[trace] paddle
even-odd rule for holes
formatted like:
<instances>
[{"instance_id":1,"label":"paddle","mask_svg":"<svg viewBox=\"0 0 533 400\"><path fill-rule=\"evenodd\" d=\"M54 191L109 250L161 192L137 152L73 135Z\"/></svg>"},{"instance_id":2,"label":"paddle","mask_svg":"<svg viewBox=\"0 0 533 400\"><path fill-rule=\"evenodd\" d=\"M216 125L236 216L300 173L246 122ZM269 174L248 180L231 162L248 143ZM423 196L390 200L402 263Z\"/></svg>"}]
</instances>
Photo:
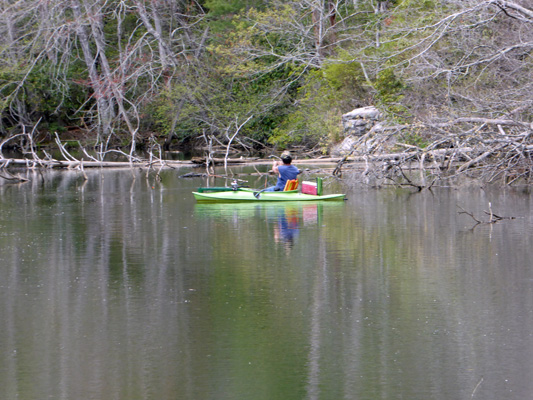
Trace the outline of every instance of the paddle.
<instances>
[{"instance_id":1,"label":"paddle","mask_svg":"<svg viewBox=\"0 0 533 400\"><path fill-rule=\"evenodd\" d=\"M253 192L254 197L258 199L260 198L261 193L265 191L268 188L264 188L266 189L263 189L257 192Z\"/></svg>"}]
</instances>

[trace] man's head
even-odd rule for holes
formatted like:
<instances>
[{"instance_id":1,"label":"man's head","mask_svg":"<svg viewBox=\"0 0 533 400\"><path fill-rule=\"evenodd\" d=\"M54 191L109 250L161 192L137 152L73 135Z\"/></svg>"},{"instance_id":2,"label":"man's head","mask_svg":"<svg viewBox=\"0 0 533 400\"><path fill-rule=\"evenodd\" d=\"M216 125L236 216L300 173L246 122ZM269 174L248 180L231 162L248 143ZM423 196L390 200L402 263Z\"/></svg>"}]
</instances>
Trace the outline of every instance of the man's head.
<instances>
[{"instance_id":1,"label":"man's head","mask_svg":"<svg viewBox=\"0 0 533 400\"><path fill-rule=\"evenodd\" d=\"M287 164L291 164L292 160L291 156L287 155L286 156L282 156L281 159L283 163L289 165Z\"/></svg>"},{"instance_id":2,"label":"man's head","mask_svg":"<svg viewBox=\"0 0 533 400\"><path fill-rule=\"evenodd\" d=\"M289 153L285 153L281 155L281 159L284 164L291 164L292 160L292 158Z\"/></svg>"}]
</instances>

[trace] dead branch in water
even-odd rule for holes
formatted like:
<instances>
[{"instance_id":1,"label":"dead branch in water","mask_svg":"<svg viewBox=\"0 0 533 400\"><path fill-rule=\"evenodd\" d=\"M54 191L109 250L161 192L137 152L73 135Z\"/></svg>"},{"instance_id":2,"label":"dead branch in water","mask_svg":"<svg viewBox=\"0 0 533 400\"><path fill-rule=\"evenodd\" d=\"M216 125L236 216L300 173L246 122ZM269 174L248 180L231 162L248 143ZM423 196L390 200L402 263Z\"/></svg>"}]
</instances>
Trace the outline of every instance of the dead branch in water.
<instances>
[{"instance_id":1,"label":"dead branch in water","mask_svg":"<svg viewBox=\"0 0 533 400\"><path fill-rule=\"evenodd\" d=\"M511 220L517 217L503 217L498 215L493 212L491 202L488 203L489 211L483 211L486 215L490 216L488 220L482 220L476 217L473 213L466 210L459 205L457 206L461 211L457 214L464 214L470 216L476 223L474 227L481 224L494 224L503 220Z\"/></svg>"},{"instance_id":2,"label":"dead branch in water","mask_svg":"<svg viewBox=\"0 0 533 400\"><path fill-rule=\"evenodd\" d=\"M3 170L1 174L0 172L0 178L1 178L9 182L10 183L21 183L28 182L28 179L18 176L16 176L12 174L7 171Z\"/></svg>"}]
</instances>

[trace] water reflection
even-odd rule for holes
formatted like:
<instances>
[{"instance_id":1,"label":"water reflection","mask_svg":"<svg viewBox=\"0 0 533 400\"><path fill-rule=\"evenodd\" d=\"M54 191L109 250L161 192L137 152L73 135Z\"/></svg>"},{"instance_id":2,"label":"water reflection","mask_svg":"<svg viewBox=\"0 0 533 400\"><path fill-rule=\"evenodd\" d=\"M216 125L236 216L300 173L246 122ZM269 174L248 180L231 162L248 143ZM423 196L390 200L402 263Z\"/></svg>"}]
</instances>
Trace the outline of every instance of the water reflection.
<instances>
[{"instance_id":1,"label":"water reflection","mask_svg":"<svg viewBox=\"0 0 533 400\"><path fill-rule=\"evenodd\" d=\"M190 193L204 182L176 179L176 173L164 173L160 184L144 172L129 171L87 171L88 179L73 171L30 175L30 184L0 187L0 399L82 399L93 400L168 399L266 400L287 399L447 399L522 400L533 394L533 272L529 255L533 244L533 203L529 193L443 190L412 195L402 191L357 191L343 203L197 204ZM481 215L489 200L497 214L518 217L505 223L471 229L471 220L457 213L457 205Z\"/></svg>"},{"instance_id":2,"label":"water reflection","mask_svg":"<svg viewBox=\"0 0 533 400\"><path fill-rule=\"evenodd\" d=\"M298 208L294 206L288 206L283 209L282 208L277 216L277 221L274 227L274 238L275 242L284 244L288 252L293 246L295 241L298 237L301 219Z\"/></svg>"},{"instance_id":3,"label":"water reflection","mask_svg":"<svg viewBox=\"0 0 533 400\"><path fill-rule=\"evenodd\" d=\"M245 220L255 218L264 221L266 230L271 231L274 242L284 246L289 253L298 239L302 227L316 226L320 224L325 207L332 209L343 206L343 204L331 203L326 204L319 202L276 202L248 203L245 202L241 203L197 203L195 206L195 214L200 218L213 218L221 220L231 221L241 227L249 222Z\"/></svg>"}]
</instances>

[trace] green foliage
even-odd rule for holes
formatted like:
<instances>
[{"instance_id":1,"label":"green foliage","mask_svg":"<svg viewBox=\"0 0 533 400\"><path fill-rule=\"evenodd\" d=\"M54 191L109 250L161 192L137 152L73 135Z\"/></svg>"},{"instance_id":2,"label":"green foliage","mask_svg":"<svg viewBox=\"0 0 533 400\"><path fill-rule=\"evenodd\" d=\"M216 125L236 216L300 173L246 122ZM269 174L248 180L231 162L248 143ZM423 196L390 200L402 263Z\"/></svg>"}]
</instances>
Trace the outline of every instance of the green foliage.
<instances>
[{"instance_id":1,"label":"green foliage","mask_svg":"<svg viewBox=\"0 0 533 400\"><path fill-rule=\"evenodd\" d=\"M418 147L422 149L428 146L429 143L427 139L422 136L419 132L414 131L410 131L408 132L403 134L400 138L401 142L405 143L406 144Z\"/></svg>"},{"instance_id":2,"label":"green foliage","mask_svg":"<svg viewBox=\"0 0 533 400\"><path fill-rule=\"evenodd\" d=\"M202 124L198 121L201 119L200 112L200 108L194 101L197 93L187 93L187 88L182 85L174 85L171 90L163 91L148 108L148 117L152 122L155 130L162 136L175 135L179 141L184 141L202 134Z\"/></svg>"},{"instance_id":3,"label":"green foliage","mask_svg":"<svg viewBox=\"0 0 533 400\"><path fill-rule=\"evenodd\" d=\"M59 80L53 78L53 64L44 61L29 71L23 71L5 70L0 73L0 81L1 87L0 94L3 98L1 111L5 121L9 121L7 109L14 101L19 112L24 111L28 120L36 121L40 119L40 128L52 131L61 131L83 104L87 104L87 94L86 89L75 84L66 85ZM23 85L19 85L22 79ZM15 120L11 124L16 125Z\"/></svg>"},{"instance_id":4,"label":"green foliage","mask_svg":"<svg viewBox=\"0 0 533 400\"><path fill-rule=\"evenodd\" d=\"M332 89L339 90L346 90L357 91L361 90L364 83L364 76L360 64L356 62L336 63L326 63L322 69L323 75L327 83Z\"/></svg>"},{"instance_id":5,"label":"green foliage","mask_svg":"<svg viewBox=\"0 0 533 400\"><path fill-rule=\"evenodd\" d=\"M330 144L338 141L341 133L341 129L339 125L339 115L334 112L327 113L323 111L318 115L312 115L313 109L298 107L293 110L283 121L280 125L273 130L268 142L275 145L282 150L292 146L301 145L311 148L319 147L325 154Z\"/></svg>"},{"instance_id":6,"label":"green foliage","mask_svg":"<svg viewBox=\"0 0 533 400\"><path fill-rule=\"evenodd\" d=\"M224 142L228 127L230 133L250 115L255 115L239 132L239 138L247 137L260 142L266 142L268 135L283 119L290 107L289 97L276 98L280 83L285 81L292 72L291 68L286 66L251 79L244 76L239 77L232 74L224 73L223 65L216 65L218 69L204 70L205 77L192 73L187 76L184 83L175 83L170 90L162 92L157 101L151 104L150 118L154 120L157 131L169 136L175 123L174 132L180 140L194 139L205 133L219 136ZM289 84L285 89L289 93L296 90ZM176 115L180 116L175 122Z\"/></svg>"},{"instance_id":7,"label":"green foliage","mask_svg":"<svg viewBox=\"0 0 533 400\"><path fill-rule=\"evenodd\" d=\"M331 64L323 70L315 70L308 74L306 81L298 91L298 99L297 104L278 127L272 133L269 142L283 148L293 145L304 145L310 147L320 146L325 152L330 144L339 140L341 135L340 118L341 110L345 105L346 94L356 92L361 89L357 78L360 71L356 66L348 64Z\"/></svg>"},{"instance_id":8,"label":"green foliage","mask_svg":"<svg viewBox=\"0 0 533 400\"><path fill-rule=\"evenodd\" d=\"M120 29L119 26L119 21L114 14L111 13L106 15L103 26L103 30L107 44L106 49L106 55L111 62L118 62L119 48L124 48L128 46L133 42L142 38L146 33L146 29L140 22L137 16L133 13L126 13L120 23ZM120 31L120 35L116 34Z\"/></svg>"},{"instance_id":9,"label":"green foliage","mask_svg":"<svg viewBox=\"0 0 533 400\"><path fill-rule=\"evenodd\" d=\"M262 74L266 70L270 70L273 64L293 63L290 57L284 59L279 57L288 54L296 47L301 38L290 30L290 25L296 17L294 10L287 4L278 8L262 10L253 8L242 14L234 17L231 22L231 26L227 27L228 31L225 35L211 44L209 49L226 60L224 65L226 73L253 75ZM256 53L250 58L250 52Z\"/></svg>"},{"instance_id":10,"label":"green foliage","mask_svg":"<svg viewBox=\"0 0 533 400\"><path fill-rule=\"evenodd\" d=\"M246 3L244 0L206 0L204 4L210 16L214 17L237 13L238 12L245 7Z\"/></svg>"},{"instance_id":11,"label":"green foliage","mask_svg":"<svg viewBox=\"0 0 533 400\"><path fill-rule=\"evenodd\" d=\"M420 10L431 10L435 9L438 3L434 0L404 0L399 2L398 1L398 6L400 9L413 10L413 9Z\"/></svg>"},{"instance_id":12,"label":"green foliage","mask_svg":"<svg viewBox=\"0 0 533 400\"><path fill-rule=\"evenodd\" d=\"M400 120L408 115L406 107L402 105L401 101L404 97L403 92L406 88L406 86L401 79L397 77L392 68L386 68L378 73L378 75L374 83L374 87L377 91L376 96L376 101L381 107L389 112L389 114L396 116Z\"/></svg>"},{"instance_id":13,"label":"green foliage","mask_svg":"<svg viewBox=\"0 0 533 400\"><path fill-rule=\"evenodd\" d=\"M258 9L264 8L264 5L269 2L266 0L205 0L204 6L208 14L210 28L219 35L221 35L222 42L223 41L228 38L224 34L234 31L234 18L238 18L241 13L244 13L251 8Z\"/></svg>"},{"instance_id":14,"label":"green foliage","mask_svg":"<svg viewBox=\"0 0 533 400\"><path fill-rule=\"evenodd\" d=\"M374 86L377 91L379 98L385 101L388 99L392 99L396 100L401 92L405 87L401 80L397 78L392 68L388 68L379 72L378 76L374 83Z\"/></svg>"},{"instance_id":15,"label":"green foliage","mask_svg":"<svg viewBox=\"0 0 533 400\"><path fill-rule=\"evenodd\" d=\"M342 139L341 115L348 110L363 105L371 103L371 87L364 74L360 63L351 61L347 53L340 51L335 60L326 60L322 68L311 71L307 74L305 82L298 90L297 105L287 117L273 132L269 142L282 147L287 147L293 145L305 145L311 147L318 146L324 151ZM393 90L384 79L382 83L384 92Z\"/></svg>"}]
</instances>

